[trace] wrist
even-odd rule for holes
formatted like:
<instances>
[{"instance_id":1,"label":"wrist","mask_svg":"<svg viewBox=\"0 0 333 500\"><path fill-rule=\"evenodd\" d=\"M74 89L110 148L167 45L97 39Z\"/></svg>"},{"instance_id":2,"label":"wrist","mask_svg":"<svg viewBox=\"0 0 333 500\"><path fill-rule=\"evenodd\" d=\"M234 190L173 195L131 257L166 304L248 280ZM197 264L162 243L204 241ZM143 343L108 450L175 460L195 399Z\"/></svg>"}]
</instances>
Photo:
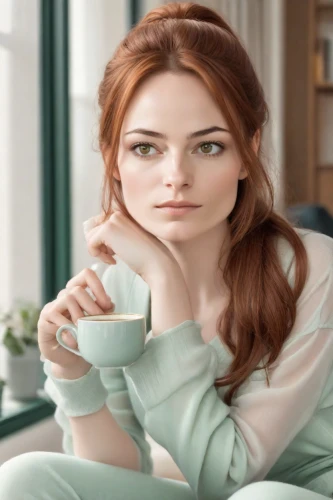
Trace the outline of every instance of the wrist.
<instances>
[{"instance_id":1,"label":"wrist","mask_svg":"<svg viewBox=\"0 0 333 500\"><path fill-rule=\"evenodd\" d=\"M173 328L187 320L193 320L193 314L188 291L184 278L178 265L170 265L154 275L149 284L151 292L151 314L152 336L155 337L167 330Z\"/></svg>"},{"instance_id":2,"label":"wrist","mask_svg":"<svg viewBox=\"0 0 333 500\"><path fill-rule=\"evenodd\" d=\"M51 367L52 375L57 378L61 379L72 380L78 379L86 375L91 369L92 365L86 361L78 366L76 365L68 367L64 367L55 363L51 363Z\"/></svg>"},{"instance_id":3,"label":"wrist","mask_svg":"<svg viewBox=\"0 0 333 500\"><path fill-rule=\"evenodd\" d=\"M186 287L184 279L178 264L177 262L166 258L163 262L159 261L155 263L154 267L151 267L149 274L146 275L146 281L150 288L156 287L156 288L167 281L178 282L180 287Z\"/></svg>"},{"instance_id":4,"label":"wrist","mask_svg":"<svg viewBox=\"0 0 333 500\"><path fill-rule=\"evenodd\" d=\"M68 417L76 417L83 416L95 413L102 408L106 401L108 392L101 379L100 374L100 370L90 364L90 370L80 367L76 364L69 369L46 360L44 367L45 374L50 378L45 381L50 384L50 396L63 413Z\"/></svg>"}]
</instances>

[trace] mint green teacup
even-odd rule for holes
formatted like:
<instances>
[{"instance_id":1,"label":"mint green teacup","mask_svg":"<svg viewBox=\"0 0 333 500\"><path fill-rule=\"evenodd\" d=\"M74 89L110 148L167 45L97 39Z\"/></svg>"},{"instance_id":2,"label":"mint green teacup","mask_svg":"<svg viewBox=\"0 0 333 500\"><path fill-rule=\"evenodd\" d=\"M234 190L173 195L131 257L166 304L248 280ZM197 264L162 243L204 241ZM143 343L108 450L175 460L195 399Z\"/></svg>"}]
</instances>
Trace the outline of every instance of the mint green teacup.
<instances>
[{"instance_id":1,"label":"mint green teacup","mask_svg":"<svg viewBox=\"0 0 333 500\"><path fill-rule=\"evenodd\" d=\"M129 365L138 359L144 350L146 335L146 321L145 316L139 314L123 313L109 313L104 315L86 316L78 319L78 326L71 323L61 326L56 333L56 337L59 343L65 348L83 358L97 368L112 367L123 367ZM66 345L60 334L65 330L69 331L77 342L79 350L73 349Z\"/></svg>"}]
</instances>

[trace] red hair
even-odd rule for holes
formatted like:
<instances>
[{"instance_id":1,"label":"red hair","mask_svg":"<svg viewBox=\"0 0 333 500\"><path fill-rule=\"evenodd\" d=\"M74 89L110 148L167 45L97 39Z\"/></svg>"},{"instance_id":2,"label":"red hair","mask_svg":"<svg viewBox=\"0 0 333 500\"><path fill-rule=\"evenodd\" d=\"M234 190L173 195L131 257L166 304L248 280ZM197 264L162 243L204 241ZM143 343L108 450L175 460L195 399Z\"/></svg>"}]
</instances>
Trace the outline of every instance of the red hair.
<instances>
[{"instance_id":1,"label":"red hair","mask_svg":"<svg viewBox=\"0 0 333 500\"><path fill-rule=\"evenodd\" d=\"M99 90L100 119L99 142L105 164L102 205L106 219L112 214L112 202L114 197L119 207L133 221L124 204L120 183L113 175L117 160L120 133L123 120L131 99L142 82L151 76L161 72L190 73L201 78L225 117L248 176L239 182L236 203L228 218L231 238L229 255L223 271L223 278L230 291L230 302L219 318L217 326L220 339L234 356L228 374L214 382L216 387L231 385L224 397L225 402L230 405L234 393L255 369L266 354L268 358L264 366L267 382L269 386L268 367L276 360L294 324L296 317L296 304L306 281L308 266L306 249L295 229L288 220L274 210L274 192L272 183L263 165L261 144L256 155L251 144L255 133L259 130L261 138L263 126L267 123L269 114L262 87L247 53L239 39L222 17L212 9L193 3L168 3L152 10L131 30L118 46L112 59L108 62ZM285 238L294 250L295 266L295 279L293 289L289 284L281 266L276 246L279 237ZM232 328L236 333L236 342L231 337ZM222 261L222 248L219 265Z\"/></svg>"}]
</instances>

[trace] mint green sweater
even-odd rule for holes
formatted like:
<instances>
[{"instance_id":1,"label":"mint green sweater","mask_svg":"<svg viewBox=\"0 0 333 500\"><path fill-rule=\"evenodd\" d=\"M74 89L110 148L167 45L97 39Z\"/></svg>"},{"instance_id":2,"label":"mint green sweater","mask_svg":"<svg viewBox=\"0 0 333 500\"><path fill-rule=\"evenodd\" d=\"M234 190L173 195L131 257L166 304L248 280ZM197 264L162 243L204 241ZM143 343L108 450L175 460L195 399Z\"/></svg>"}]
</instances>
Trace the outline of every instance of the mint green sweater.
<instances>
[{"instance_id":1,"label":"mint green sweater","mask_svg":"<svg viewBox=\"0 0 333 500\"><path fill-rule=\"evenodd\" d=\"M115 312L143 313L146 317L148 334L144 352L136 362L125 368L95 370L100 377L107 405L119 424L130 434L140 451L142 472L152 475L152 463L149 445L145 438L145 431L169 452L198 498L227 498L246 484L265 479L286 482L329 495L333 494L333 238L307 230L297 229L306 247L309 258L310 268L306 284L297 305L297 318L291 333L272 369L269 388L267 387L264 370L255 371L242 385L234 395L231 406L226 405L222 399L229 387L214 388L214 380L228 372L232 357L217 335L206 345L201 336L201 325L195 321L189 320L152 338L150 314L150 290L147 284L117 257L117 265L107 267L102 277L103 286L116 305ZM62 395L50 373L48 360L43 364L46 375L45 391L57 406L54 417L63 430L63 446L65 453L74 455L70 424L67 415L62 409ZM278 250L283 268L290 284L293 285L294 271L293 252L288 243L281 239L278 243Z\"/></svg>"}]
</instances>

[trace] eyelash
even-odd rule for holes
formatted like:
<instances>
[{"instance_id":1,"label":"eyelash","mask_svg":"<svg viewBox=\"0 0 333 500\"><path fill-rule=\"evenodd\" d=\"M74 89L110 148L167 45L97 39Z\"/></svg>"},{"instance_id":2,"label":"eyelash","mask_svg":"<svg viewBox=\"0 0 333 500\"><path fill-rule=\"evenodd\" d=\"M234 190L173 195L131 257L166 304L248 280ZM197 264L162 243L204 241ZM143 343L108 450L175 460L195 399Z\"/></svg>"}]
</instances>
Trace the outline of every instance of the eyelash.
<instances>
[{"instance_id":1,"label":"eyelash","mask_svg":"<svg viewBox=\"0 0 333 500\"><path fill-rule=\"evenodd\" d=\"M203 156L210 157L215 157L221 155L225 149L225 145L221 143L216 141L206 141L201 143L200 143L197 148L198 149L202 146L208 144L212 144L220 146L222 149L222 151L213 154L203 153ZM154 147L156 149L154 145L150 143L144 142L138 142L130 147L130 150L137 156L144 159L148 159L152 157L154 155L141 155L135 152L135 148L141 145L150 146Z\"/></svg>"}]
</instances>

